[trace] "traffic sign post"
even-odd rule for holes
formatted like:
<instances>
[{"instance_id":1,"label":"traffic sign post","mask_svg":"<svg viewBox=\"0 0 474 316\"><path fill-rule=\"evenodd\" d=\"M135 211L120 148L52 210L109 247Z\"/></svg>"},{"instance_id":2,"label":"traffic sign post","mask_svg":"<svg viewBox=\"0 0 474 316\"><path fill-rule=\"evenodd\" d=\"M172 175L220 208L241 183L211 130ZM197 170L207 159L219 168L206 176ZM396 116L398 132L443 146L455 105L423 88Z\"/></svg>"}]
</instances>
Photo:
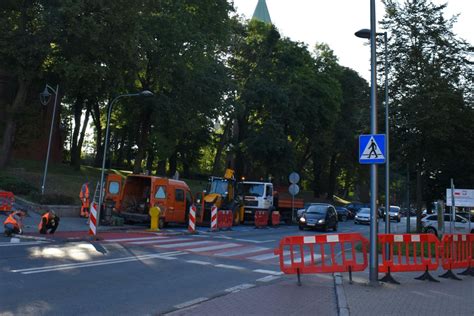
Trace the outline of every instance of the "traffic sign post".
<instances>
[{"instance_id":1,"label":"traffic sign post","mask_svg":"<svg viewBox=\"0 0 474 316\"><path fill-rule=\"evenodd\" d=\"M300 178L299 174L295 172L292 172L289 176L289 181L291 184L289 187L289 193L291 194L292 198L292 222L295 222L294 205L294 196L298 194L300 189L299 190L299 186L296 184L299 182Z\"/></svg>"}]
</instances>

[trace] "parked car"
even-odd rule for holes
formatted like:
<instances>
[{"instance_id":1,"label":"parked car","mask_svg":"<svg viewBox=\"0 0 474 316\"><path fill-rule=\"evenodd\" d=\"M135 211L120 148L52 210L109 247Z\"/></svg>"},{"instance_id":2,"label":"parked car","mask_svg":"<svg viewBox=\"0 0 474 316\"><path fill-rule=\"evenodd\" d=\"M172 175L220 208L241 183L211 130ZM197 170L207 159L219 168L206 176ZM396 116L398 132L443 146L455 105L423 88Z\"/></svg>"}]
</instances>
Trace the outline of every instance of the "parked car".
<instances>
[{"instance_id":1,"label":"parked car","mask_svg":"<svg viewBox=\"0 0 474 316\"><path fill-rule=\"evenodd\" d=\"M390 206L389 211L389 216L390 220L394 220L400 223L401 217L400 207L396 206ZM385 207L381 207L380 209L379 207L379 217L383 219L385 222L386 217L385 216Z\"/></svg>"},{"instance_id":2,"label":"parked car","mask_svg":"<svg viewBox=\"0 0 474 316\"><path fill-rule=\"evenodd\" d=\"M328 228L332 228L336 232L338 227L337 213L333 205L328 204L320 203L310 205L304 212L299 221L299 229L302 230L306 228L312 228L321 229L326 232Z\"/></svg>"},{"instance_id":3,"label":"parked car","mask_svg":"<svg viewBox=\"0 0 474 316\"><path fill-rule=\"evenodd\" d=\"M421 219L421 222L424 232L434 234L438 236L439 235L438 228L438 214L429 215ZM469 232L469 223L467 219L457 214L455 218L454 229L454 233L462 233L460 234L474 233L474 226L471 222L471 229ZM451 218L451 214L444 214L444 232L448 233L450 232Z\"/></svg>"},{"instance_id":4,"label":"parked car","mask_svg":"<svg viewBox=\"0 0 474 316\"><path fill-rule=\"evenodd\" d=\"M357 214L355 215L354 222L356 224L370 224L370 208L361 208Z\"/></svg>"},{"instance_id":5,"label":"parked car","mask_svg":"<svg viewBox=\"0 0 474 316\"><path fill-rule=\"evenodd\" d=\"M359 209L366 208L370 208L370 205L365 203L357 202L353 202L345 206L354 216L361 210Z\"/></svg>"},{"instance_id":6,"label":"parked car","mask_svg":"<svg viewBox=\"0 0 474 316\"><path fill-rule=\"evenodd\" d=\"M338 217L338 221L343 221L341 222L347 221L349 217L349 213L350 213L348 209L344 207L338 206L336 207L335 207Z\"/></svg>"}]
</instances>

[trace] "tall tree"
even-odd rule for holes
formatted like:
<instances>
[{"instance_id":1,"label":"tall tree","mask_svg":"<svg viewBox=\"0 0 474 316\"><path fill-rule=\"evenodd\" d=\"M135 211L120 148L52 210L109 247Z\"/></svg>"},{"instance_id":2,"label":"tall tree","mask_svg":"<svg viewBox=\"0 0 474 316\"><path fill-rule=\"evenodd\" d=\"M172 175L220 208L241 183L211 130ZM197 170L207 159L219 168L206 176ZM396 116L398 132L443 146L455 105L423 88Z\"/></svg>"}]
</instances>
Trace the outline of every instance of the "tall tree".
<instances>
[{"instance_id":1,"label":"tall tree","mask_svg":"<svg viewBox=\"0 0 474 316\"><path fill-rule=\"evenodd\" d=\"M448 179L452 177L474 185L474 164L470 158L472 145L474 141L474 134L468 131L468 126L472 126L473 111L472 94L473 73L467 56L473 49L471 45L456 37L451 30L457 18L446 19L443 14L447 4L436 5L427 0L406 0L402 5L393 0L385 0L386 14L382 22L383 27L389 32L388 55L390 62L390 96L391 119L394 123L391 146L394 159L409 164L416 170L416 196L418 216L417 226L420 230L420 215L423 201L433 198L433 193L439 197L443 194L440 188L448 186ZM436 188L437 192L423 195L427 188ZM455 161L463 161L462 166Z\"/></svg>"}]
</instances>

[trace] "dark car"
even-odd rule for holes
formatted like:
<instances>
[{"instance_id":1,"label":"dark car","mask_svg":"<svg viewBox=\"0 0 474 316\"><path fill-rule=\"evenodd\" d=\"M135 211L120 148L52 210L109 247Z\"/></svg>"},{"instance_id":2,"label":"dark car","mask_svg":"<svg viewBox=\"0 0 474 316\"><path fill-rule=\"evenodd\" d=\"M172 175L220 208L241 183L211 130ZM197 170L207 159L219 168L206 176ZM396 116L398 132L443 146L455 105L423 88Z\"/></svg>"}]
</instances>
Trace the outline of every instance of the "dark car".
<instances>
[{"instance_id":1,"label":"dark car","mask_svg":"<svg viewBox=\"0 0 474 316\"><path fill-rule=\"evenodd\" d=\"M313 204L308 207L299 220L299 229L302 230L305 228L310 228L321 229L326 232L328 228L332 228L336 232L338 227L337 213L333 205L327 204L320 204Z\"/></svg>"},{"instance_id":2,"label":"dark car","mask_svg":"<svg viewBox=\"0 0 474 316\"><path fill-rule=\"evenodd\" d=\"M347 208L340 206L336 206L338 207L335 207L338 217L338 221L342 221L343 222L350 218L350 212Z\"/></svg>"},{"instance_id":3,"label":"dark car","mask_svg":"<svg viewBox=\"0 0 474 316\"><path fill-rule=\"evenodd\" d=\"M346 208L355 216L358 213L360 209L365 208L370 208L370 205L365 203L357 202L353 202L347 205L346 204Z\"/></svg>"}]
</instances>

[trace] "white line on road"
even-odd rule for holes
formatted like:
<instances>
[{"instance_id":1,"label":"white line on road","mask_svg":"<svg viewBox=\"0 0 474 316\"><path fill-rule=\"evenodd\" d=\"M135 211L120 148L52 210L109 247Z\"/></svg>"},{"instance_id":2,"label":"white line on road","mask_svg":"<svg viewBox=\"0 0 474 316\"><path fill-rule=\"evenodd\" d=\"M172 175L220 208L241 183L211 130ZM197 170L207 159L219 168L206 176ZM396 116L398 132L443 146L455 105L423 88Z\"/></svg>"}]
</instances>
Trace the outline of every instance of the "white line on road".
<instances>
[{"instance_id":1,"label":"white line on road","mask_svg":"<svg viewBox=\"0 0 474 316\"><path fill-rule=\"evenodd\" d=\"M203 302L209 300L209 299L205 297L201 297L199 298L182 303L174 306L175 308L179 309L191 306L191 305L195 305L195 304Z\"/></svg>"},{"instance_id":2,"label":"white line on road","mask_svg":"<svg viewBox=\"0 0 474 316\"><path fill-rule=\"evenodd\" d=\"M181 238L165 238L167 239L154 240L150 241L146 241L130 242L130 244L138 245L143 244L158 244L172 242L179 241L183 241L183 239Z\"/></svg>"},{"instance_id":3,"label":"white line on road","mask_svg":"<svg viewBox=\"0 0 474 316\"><path fill-rule=\"evenodd\" d=\"M204 261L194 260L187 260L186 262L195 264L204 265L211 265L212 263Z\"/></svg>"},{"instance_id":4,"label":"white line on road","mask_svg":"<svg viewBox=\"0 0 474 316\"><path fill-rule=\"evenodd\" d=\"M276 240L263 240L261 241L257 240L243 239L239 239L238 240L237 238L233 240L242 241L253 243L264 243L273 242Z\"/></svg>"},{"instance_id":5,"label":"white line on road","mask_svg":"<svg viewBox=\"0 0 474 316\"><path fill-rule=\"evenodd\" d=\"M246 270L246 268L237 266L221 264L217 264L216 266L215 264L215 267L222 268L232 269L237 270Z\"/></svg>"},{"instance_id":6,"label":"white line on road","mask_svg":"<svg viewBox=\"0 0 474 316\"><path fill-rule=\"evenodd\" d=\"M215 243L212 241L191 241L193 242L188 242L176 243L164 245L158 245L155 247L164 248L181 248L189 246L201 245L206 244Z\"/></svg>"},{"instance_id":7,"label":"white line on road","mask_svg":"<svg viewBox=\"0 0 474 316\"><path fill-rule=\"evenodd\" d=\"M43 241L37 241L35 242L28 242L10 243L12 242L4 243L0 243L0 247L4 247L19 246L36 245L48 243L49 242Z\"/></svg>"},{"instance_id":8,"label":"white line on road","mask_svg":"<svg viewBox=\"0 0 474 316\"><path fill-rule=\"evenodd\" d=\"M221 252L215 254L216 256L225 257L235 256L252 253L266 250L270 250L269 248L261 247L244 247L246 248L236 250Z\"/></svg>"},{"instance_id":9,"label":"white line on road","mask_svg":"<svg viewBox=\"0 0 474 316\"><path fill-rule=\"evenodd\" d=\"M269 282L280 278L280 276L279 276L270 275L256 280L258 282Z\"/></svg>"},{"instance_id":10,"label":"white line on road","mask_svg":"<svg viewBox=\"0 0 474 316\"><path fill-rule=\"evenodd\" d=\"M137 241L144 240L161 239L168 238L170 237L160 236L155 236L151 237L143 237L129 238L111 239L106 239L103 241L108 242L116 242Z\"/></svg>"},{"instance_id":11,"label":"white line on road","mask_svg":"<svg viewBox=\"0 0 474 316\"><path fill-rule=\"evenodd\" d=\"M167 255L156 253L158 254L153 254L111 259L92 261L77 263L65 264L32 268L23 269L11 270L11 272L26 274L42 273L47 272L80 268L96 266L107 265L121 263L152 259L157 259L172 260L177 259ZM173 256L181 254L182 253L174 253Z\"/></svg>"},{"instance_id":12,"label":"white line on road","mask_svg":"<svg viewBox=\"0 0 474 316\"><path fill-rule=\"evenodd\" d=\"M235 293L240 291L243 290L255 287L257 285L253 284L242 284L223 290L226 292L231 293Z\"/></svg>"},{"instance_id":13,"label":"white line on road","mask_svg":"<svg viewBox=\"0 0 474 316\"><path fill-rule=\"evenodd\" d=\"M282 275L284 273L279 271L265 270L261 269L257 269L252 271L258 273L268 274L276 276Z\"/></svg>"},{"instance_id":14,"label":"white line on road","mask_svg":"<svg viewBox=\"0 0 474 316\"><path fill-rule=\"evenodd\" d=\"M279 255L275 255L272 253L268 253L266 254L249 257L247 257L247 259L259 261L262 261L271 259L279 257ZM291 252L287 251L284 251L284 255L287 255Z\"/></svg>"},{"instance_id":15,"label":"white line on road","mask_svg":"<svg viewBox=\"0 0 474 316\"><path fill-rule=\"evenodd\" d=\"M212 246L203 247L188 249L186 250L193 252L203 252L223 249L236 247L241 245L233 243L223 243L225 244L221 244Z\"/></svg>"}]
</instances>

